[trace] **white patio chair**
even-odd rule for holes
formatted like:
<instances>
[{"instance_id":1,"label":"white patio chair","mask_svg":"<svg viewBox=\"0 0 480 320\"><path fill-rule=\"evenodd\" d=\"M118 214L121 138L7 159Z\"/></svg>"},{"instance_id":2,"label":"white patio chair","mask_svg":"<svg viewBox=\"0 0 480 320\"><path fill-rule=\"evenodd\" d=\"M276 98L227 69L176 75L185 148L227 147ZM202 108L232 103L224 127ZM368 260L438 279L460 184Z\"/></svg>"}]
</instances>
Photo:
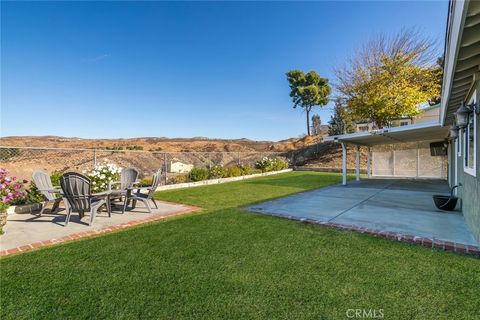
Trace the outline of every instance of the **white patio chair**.
<instances>
[{"instance_id":1,"label":"white patio chair","mask_svg":"<svg viewBox=\"0 0 480 320\"><path fill-rule=\"evenodd\" d=\"M48 204L53 203L51 213L55 213L57 210L62 199L63 198L55 196L60 193L60 189L53 186L49 175L43 171L35 170L32 175L32 179L35 185L39 192L43 195L45 199L42 203L42 207L40 213L39 211L39 216L41 216L46 208Z\"/></svg>"},{"instance_id":2,"label":"white patio chair","mask_svg":"<svg viewBox=\"0 0 480 320\"><path fill-rule=\"evenodd\" d=\"M127 193L125 199L123 208L122 213L124 213L127 206L127 201L132 200L132 210L136 207L137 200L143 202L150 213L152 212L150 204L150 200L158 210L158 207L155 201L154 196L156 190L160 182L162 173L160 169L159 171L153 175L152 182L152 186L146 187L130 188L138 190L135 192ZM147 190L147 193L142 193L141 190Z\"/></svg>"},{"instance_id":3,"label":"white patio chair","mask_svg":"<svg viewBox=\"0 0 480 320\"><path fill-rule=\"evenodd\" d=\"M136 168L132 167L125 169L121 171L120 181L113 181L108 184L108 189L109 191L113 191L115 196L119 195L121 196L125 196L127 192L128 189L132 188L138 178L139 172ZM117 184L121 184L118 190L112 190L112 186Z\"/></svg>"}]
</instances>

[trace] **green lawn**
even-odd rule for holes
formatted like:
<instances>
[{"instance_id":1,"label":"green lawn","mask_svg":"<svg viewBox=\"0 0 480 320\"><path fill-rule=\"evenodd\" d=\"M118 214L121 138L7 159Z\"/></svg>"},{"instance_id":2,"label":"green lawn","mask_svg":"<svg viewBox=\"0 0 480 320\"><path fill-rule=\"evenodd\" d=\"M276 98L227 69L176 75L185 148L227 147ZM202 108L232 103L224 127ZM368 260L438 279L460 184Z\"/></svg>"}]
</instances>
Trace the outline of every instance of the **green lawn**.
<instances>
[{"instance_id":1,"label":"green lawn","mask_svg":"<svg viewBox=\"0 0 480 320\"><path fill-rule=\"evenodd\" d=\"M1 259L1 319L104 319L154 318L159 319L256 319L319 319L346 318L347 309L382 309L386 319L479 319L480 279L480 261L471 257L437 251L383 239L244 212L238 207L251 203L340 182L340 174L296 172L226 184L158 193L159 199L201 206L204 211L131 229Z\"/></svg>"}]
</instances>

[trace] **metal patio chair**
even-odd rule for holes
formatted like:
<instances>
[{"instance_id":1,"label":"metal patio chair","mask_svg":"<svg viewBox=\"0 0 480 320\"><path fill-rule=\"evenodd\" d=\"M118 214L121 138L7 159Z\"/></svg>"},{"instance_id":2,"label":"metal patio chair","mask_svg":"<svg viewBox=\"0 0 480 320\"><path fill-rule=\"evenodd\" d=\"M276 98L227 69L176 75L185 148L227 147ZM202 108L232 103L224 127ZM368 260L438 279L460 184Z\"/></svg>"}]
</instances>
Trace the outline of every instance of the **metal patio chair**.
<instances>
[{"instance_id":1,"label":"metal patio chair","mask_svg":"<svg viewBox=\"0 0 480 320\"><path fill-rule=\"evenodd\" d=\"M152 185L148 187L131 188L131 191L136 188L136 192L127 193L125 199L123 208L122 213L124 213L127 206L127 202L132 199L132 210L136 207L137 200L143 202L147 208L149 213L152 212L150 204L150 200L158 210L158 207L153 197L158 186L161 180L162 173L159 169L153 176L152 181ZM147 190L147 193L142 193L141 190Z\"/></svg>"},{"instance_id":2,"label":"metal patio chair","mask_svg":"<svg viewBox=\"0 0 480 320\"><path fill-rule=\"evenodd\" d=\"M109 205L105 199L98 199L98 196L107 194L105 193L91 194L91 180L85 176L78 173L70 172L65 174L60 178L60 182L62 190L62 195L68 204L67 208L67 215L64 227L69 223L71 212L78 212L81 218L83 217L85 212L89 212L90 216L90 220L89 225L92 225L93 221L97 214L98 209L103 205L107 205L107 208L110 214Z\"/></svg>"},{"instance_id":3,"label":"metal patio chair","mask_svg":"<svg viewBox=\"0 0 480 320\"><path fill-rule=\"evenodd\" d=\"M40 213L39 211L39 216L41 216L46 208L48 204L53 203L51 213L55 213L59 207L60 202L62 201L62 197L55 196L60 193L60 189L53 186L51 180L50 176L46 173L39 170L35 170L32 175L32 179L35 185L39 192L43 195L45 199L42 203L42 207Z\"/></svg>"}]
</instances>

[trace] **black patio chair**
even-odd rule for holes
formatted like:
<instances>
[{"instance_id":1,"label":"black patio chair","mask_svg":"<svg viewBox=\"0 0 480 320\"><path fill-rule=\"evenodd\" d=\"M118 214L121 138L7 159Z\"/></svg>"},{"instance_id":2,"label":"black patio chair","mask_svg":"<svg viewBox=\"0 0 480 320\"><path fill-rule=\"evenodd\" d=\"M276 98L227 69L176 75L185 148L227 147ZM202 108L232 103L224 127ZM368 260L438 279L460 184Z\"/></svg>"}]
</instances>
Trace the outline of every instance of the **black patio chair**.
<instances>
[{"instance_id":1,"label":"black patio chair","mask_svg":"<svg viewBox=\"0 0 480 320\"><path fill-rule=\"evenodd\" d=\"M89 212L90 216L90 220L89 225L92 225L93 221L97 214L98 209L103 205L107 205L108 210L108 205L105 199L98 199L99 194L92 195L91 190L91 181L89 178L78 173L70 172L64 174L60 179L60 183L62 191L62 195L66 201L67 205L67 215L64 227L69 223L71 212L75 212L79 213L80 218L83 218L85 212Z\"/></svg>"}]
</instances>

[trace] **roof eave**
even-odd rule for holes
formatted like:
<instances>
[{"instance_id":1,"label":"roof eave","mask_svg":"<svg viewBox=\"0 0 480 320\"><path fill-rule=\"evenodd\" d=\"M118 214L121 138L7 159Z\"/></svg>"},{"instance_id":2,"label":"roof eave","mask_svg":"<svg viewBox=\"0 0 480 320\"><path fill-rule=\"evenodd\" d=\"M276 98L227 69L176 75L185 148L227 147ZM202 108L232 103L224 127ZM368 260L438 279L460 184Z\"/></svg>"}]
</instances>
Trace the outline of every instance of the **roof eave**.
<instances>
[{"instance_id":1,"label":"roof eave","mask_svg":"<svg viewBox=\"0 0 480 320\"><path fill-rule=\"evenodd\" d=\"M442 126L445 124L446 116L446 112L450 97L456 63L465 20L466 13L465 6L465 1L462 0L458 1L451 1L449 7L448 22L446 36L446 41L444 57L444 70L442 92L440 118L440 122Z\"/></svg>"}]
</instances>

